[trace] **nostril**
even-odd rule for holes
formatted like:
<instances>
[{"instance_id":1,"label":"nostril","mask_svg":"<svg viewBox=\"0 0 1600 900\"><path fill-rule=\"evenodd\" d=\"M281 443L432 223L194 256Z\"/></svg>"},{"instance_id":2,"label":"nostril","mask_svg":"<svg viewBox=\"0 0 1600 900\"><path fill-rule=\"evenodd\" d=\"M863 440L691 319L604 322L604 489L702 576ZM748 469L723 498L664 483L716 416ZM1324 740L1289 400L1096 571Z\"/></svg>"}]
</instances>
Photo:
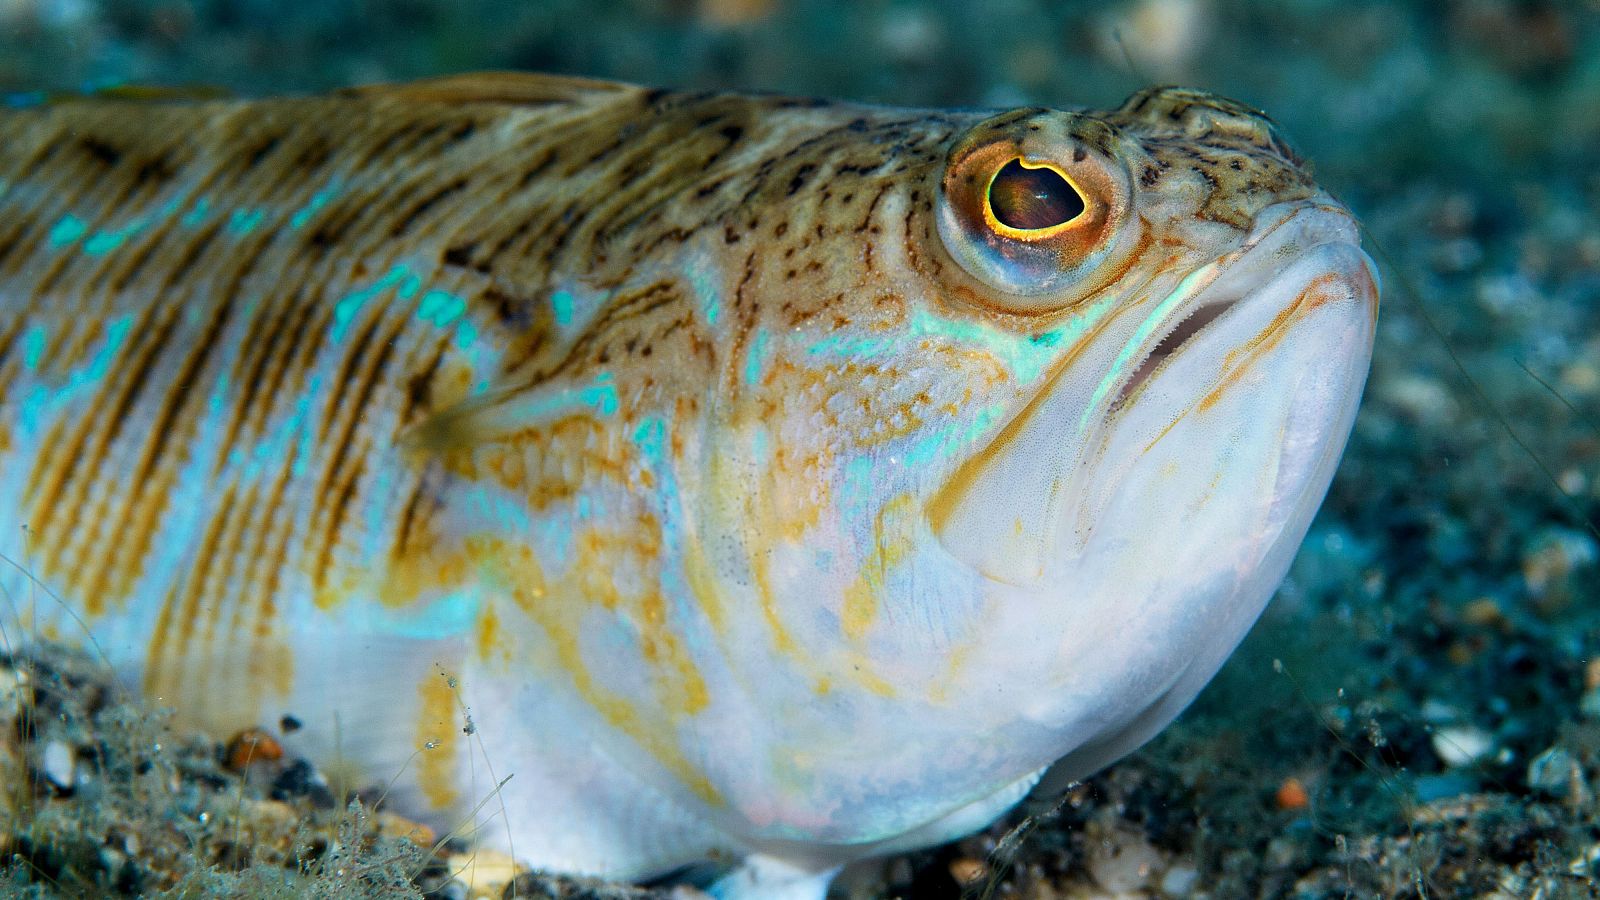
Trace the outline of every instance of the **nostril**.
<instances>
[{"instance_id":1,"label":"nostril","mask_svg":"<svg viewBox=\"0 0 1600 900\"><path fill-rule=\"evenodd\" d=\"M1150 354L1144 358L1133 374L1124 384L1110 406L1111 411L1119 409L1149 378L1157 369L1185 343L1237 304L1238 298L1204 304L1196 309L1177 324L1167 335L1160 340Z\"/></svg>"}]
</instances>

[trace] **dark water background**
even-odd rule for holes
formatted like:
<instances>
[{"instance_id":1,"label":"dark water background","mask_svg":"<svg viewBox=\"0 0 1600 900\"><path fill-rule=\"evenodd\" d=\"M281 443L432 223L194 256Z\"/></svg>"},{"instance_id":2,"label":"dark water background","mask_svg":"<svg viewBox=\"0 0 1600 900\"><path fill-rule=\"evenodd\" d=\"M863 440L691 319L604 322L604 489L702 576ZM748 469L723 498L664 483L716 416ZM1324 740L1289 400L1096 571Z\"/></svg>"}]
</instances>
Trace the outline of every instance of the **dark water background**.
<instances>
[{"instance_id":1,"label":"dark water background","mask_svg":"<svg viewBox=\"0 0 1600 900\"><path fill-rule=\"evenodd\" d=\"M1315 165L1320 180L1364 218L1387 281L1374 370L1345 462L1287 584L1241 652L1189 715L1147 750L1047 816L1003 887L1040 897L1079 886L1175 891L1192 869L1191 888L1221 896L1452 896L1595 895L1600 769L1600 304L1600 1L1143 0L1101 3L1010 0L907 3L806 0L646 0L601 4L568 0L365 0L343 3L224 0L0 0L0 92L71 91L128 83L216 85L251 96L488 68L532 69L682 87L775 90L909 106L1109 106L1148 83L1182 83L1214 90L1267 110ZM953 895L961 863L991 850L999 831L865 875L861 890ZM1095 861L1115 841L1152 855L1151 874L1126 883ZM1306 789L1309 805L1284 802L1289 778Z\"/></svg>"}]
</instances>

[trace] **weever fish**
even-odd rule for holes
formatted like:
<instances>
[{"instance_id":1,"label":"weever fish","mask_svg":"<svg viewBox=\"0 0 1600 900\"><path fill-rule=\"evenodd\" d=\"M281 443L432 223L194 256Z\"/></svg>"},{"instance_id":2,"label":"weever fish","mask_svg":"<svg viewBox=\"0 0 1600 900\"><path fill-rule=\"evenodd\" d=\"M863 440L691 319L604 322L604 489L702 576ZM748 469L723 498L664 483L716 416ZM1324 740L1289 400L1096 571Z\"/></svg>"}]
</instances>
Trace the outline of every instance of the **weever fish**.
<instances>
[{"instance_id":1,"label":"weever fish","mask_svg":"<svg viewBox=\"0 0 1600 900\"><path fill-rule=\"evenodd\" d=\"M1142 744L1188 704L1252 624L1280 580L1326 489L1352 422L1369 361L1379 289L1350 214L1319 188L1267 119L1242 105L1191 89L1148 89L1113 111L896 109L780 97L676 92L551 76L475 75L276 101L74 99L0 113L0 544L8 633L93 641L146 694L221 735L291 713L303 723L288 749L389 780L399 808L446 825L482 805L480 838L552 870L636 879L721 860L723 896L819 896L843 863L971 833L1013 806L1053 764L1065 778L1089 774Z\"/></svg>"}]
</instances>

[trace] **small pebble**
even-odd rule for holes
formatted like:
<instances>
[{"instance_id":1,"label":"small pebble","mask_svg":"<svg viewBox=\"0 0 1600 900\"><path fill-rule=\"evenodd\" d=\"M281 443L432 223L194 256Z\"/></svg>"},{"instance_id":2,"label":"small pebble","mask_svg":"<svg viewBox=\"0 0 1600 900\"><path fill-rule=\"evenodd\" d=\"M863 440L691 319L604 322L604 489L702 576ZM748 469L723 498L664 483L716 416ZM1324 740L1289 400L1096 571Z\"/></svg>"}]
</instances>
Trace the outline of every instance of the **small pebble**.
<instances>
[{"instance_id":1,"label":"small pebble","mask_svg":"<svg viewBox=\"0 0 1600 900\"><path fill-rule=\"evenodd\" d=\"M387 811L381 811L375 814L375 823L380 834L408 840L425 849L432 847L438 839L435 831L428 826Z\"/></svg>"},{"instance_id":2,"label":"small pebble","mask_svg":"<svg viewBox=\"0 0 1600 900\"><path fill-rule=\"evenodd\" d=\"M335 806L335 799L324 776L303 759L298 759L289 765L273 780L269 795L273 800L285 801L302 796L310 798L314 806L325 809Z\"/></svg>"},{"instance_id":3,"label":"small pebble","mask_svg":"<svg viewBox=\"0 0 1600 900\"><path fill-rule=\"evenodd\" d=\"M953 860L949 865L949 872L953 879L960 885L964 886L975 883L987 875L988 870L986 864L981 860L970 857L963 857Z\"/></svg>"},{"instance_id":4,"label":"small pebble","mask_svg":"<svg viewBox=\"0 0 1600 900\"><path fill-rule=\"evenodd\" d=\"M1585 718L1593 720L1600 720L1600 687L1591 688L1579 699L1579 712Z\"/></svg>"},{"instance_id":5,"label":"small pebble","mask_svg":"<svg viewBox=\"0 0 1600 900\"><path fill-rule=\"evenodd\" d=\"M0 716L11 716L32 702L32 695L27 671L17 668L8 667L0 670Z\"/></svg>"},{"instance_id":6,"label":"small pebble","mask_svg":"<svg viewBox=\"0 0 1600 900\"><path fill-rule=\"evenodd\" d=\"M63 796L72 792L75 776L75 754L72 748L63 741L50 741L43 749L41 763L41 771L47 781Z\"/></svg>"},{"instance_id":7,"label":"small pebble","mask_svg":"<svg viewBox=\"0 0 1600 900\"><path fill-rule=\"evenodd\" d=\"M1100 840L1092 843L1085 867L1095 882L1103 888L1114 893L1129 893L1144 890L1162 863L1161 853L1150 845L1141 834L1128 829L1117 828L1105 832Z\"/></svg>"},{"instance_id":8,"label":"small pebble","mask_svg":"<svg viewBox=\"0 0 1600 900\"><path fill-rule=\"evenodd\" d=\"M228 741L224 749L223 762L226 768L236 773L242 773L253 764L280 761L284 754L283 748L275 738L264 730L253 728L238 732Z\"/></svg>"},{"instance_id":9,"label":"small pebble","mask_svg":"<svg viewBox=\"0 0 1600 900\"><path fill-rule=\"evenodd\" d=\"M454 875L455 883L463 884L469 891L463 897L499 897L504 894L506 886L512 884L523 871L513 858L497 851L480 848L469 852L449 855L443 862Z\"/></svg>"},{"instance_id":10,"label":"small pebble","mask_svg":"<svg viewBox=\"0 0 1600 900\"><path fill-rule=\"evenodd\" d=\"M1280 810L1301 810L1309 807L1310 799L1307 789L1299 779L1290 776L1282 782L1275 793L1275 803Z\"/></svg>"},{"instance_id":11,"label":"small pebble","mask_svg":"<svg viewBox=\"0 0 1600 900\"><path fill-rule=\"evenodd\" d=\"M1584 853L1573 860L1569 865L1568 873L1578 878L1592 879L1600 875L1600 843L1590 846Z\"/></svg>"},{"instance_id":12,"label":"small pebble","mask_svg":"<svg viewBox=\"0 0 1600 900\"><path fill-rule=\"evenodd\" d=\"M1175 865L1167 870L1162 879L1160 886L1162 893L1168 897L1175 898L1187 897L1192 894L1199 879L1199 872L1195 867L1188 865Z\"/></svg>"},{"instance_id":13,"label":"small pebble","mask_svg":"<svg viewBox=\"0 0 1600 900\"><path fill-rule=\"evenodd\" d=\"M1424 701L1418 712L1419 717L1424 721L1433 724L1440 725L1452 723L1458 721L1461 716L1460 711L1454 707L1435 698L1429 698Z\"/></svg>"},{"instance_id":14,"label":"small pebble","mask_svg":"<svg viewBox=\"0 0 1600 900\"><path fill-rule=\"evenodd\" d=\"M1530 594L1538 598L1553 590L1572 573L1595 565L1600 558L1600 550L1591 536L1575 530L1563 528L1550 528L1541 532L1532 539L1522 561L1524 581Z\"/></svg>"},{"instance_id":15,"label":"small pebble","mask_svg":"<svg viewBox=\"0 0 1600 900\"><path fill-rule=\"evenodd\" d=\"M1503 627L1507 624L1504 613L1498 601L1492 597L1485 596L1468 603L1462 610L1462 620L1470 625Z\"/></svg>"},{"instance_id":16,"label":"small pebble","mask_svg":"<svg viewBox=\"0 0 1600 900\"><path fill-rule=\"evenodd\" d=\"M1544 794L1555 798L1576 800L1588 793L1584 780L1582 767L1573 755L1561 747L1551 747L1531 760L1527 769L1527 780L1530 787Z\"/></svg>"},{"instance_id":17,"label":"small pebble","mask_svg":"<svg viewBox=\"0 0 1600 900\"><path fill-rule=\"evenodd\" d=\"M1441 727L1432 734L1431 741L1435 754L1448 767L1454 768L1468 765L1486 757L1494 748L1494 738L1482 729L1469 725Z\"/></svg>"}]
</instances>

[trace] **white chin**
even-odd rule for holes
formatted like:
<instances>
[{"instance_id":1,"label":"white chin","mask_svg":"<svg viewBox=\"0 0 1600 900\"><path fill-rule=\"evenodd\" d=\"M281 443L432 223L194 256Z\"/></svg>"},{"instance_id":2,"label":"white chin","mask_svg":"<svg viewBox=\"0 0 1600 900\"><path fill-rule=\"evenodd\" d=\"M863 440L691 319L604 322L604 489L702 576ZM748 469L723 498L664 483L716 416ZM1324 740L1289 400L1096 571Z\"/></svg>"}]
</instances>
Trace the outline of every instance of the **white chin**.
<instances>
[{"instance_id":1,"label":"white chin","mask_svg":"<svg viewBox=\"0 0 1600 900\"><path fill-rule=\"evenodd\" d=\"M1176 713L1201 687L1252 624L1278 584L1324 495L1347 437L1367 370L1373 325L1373 288L1364 254L1352 244L1335 244L1311 250L1193 339L1146 382L1134 403L1117 417L1085 471L1091 473L1070 514L1044 581L1056 587L1064 636L1055 653L1097 673L1093 705L1120 698L1122 711L1138 711L1158 697ZM1042 719L1063 722L1086 714L1069 689ZM1313 281L1325 292L1310 306L1301 299Z\"/></svg>"}]
</instances>

